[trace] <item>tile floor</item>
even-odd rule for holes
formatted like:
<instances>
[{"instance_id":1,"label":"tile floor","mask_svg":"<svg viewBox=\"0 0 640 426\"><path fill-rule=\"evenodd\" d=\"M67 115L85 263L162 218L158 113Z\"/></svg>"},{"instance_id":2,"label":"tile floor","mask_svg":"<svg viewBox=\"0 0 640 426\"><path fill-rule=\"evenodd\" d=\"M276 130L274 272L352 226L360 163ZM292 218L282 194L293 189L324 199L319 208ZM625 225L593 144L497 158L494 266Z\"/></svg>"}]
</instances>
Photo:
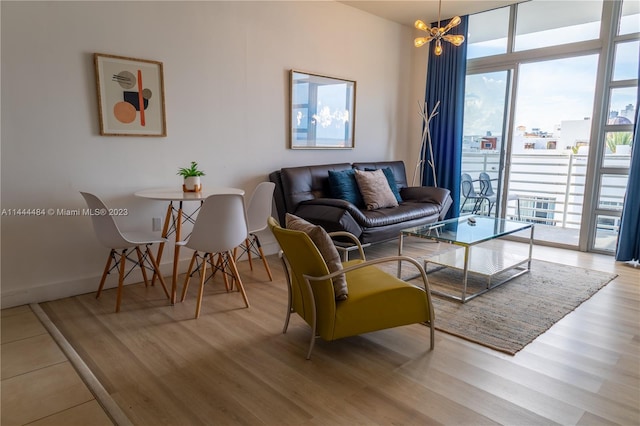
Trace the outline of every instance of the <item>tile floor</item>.
<instances>
[{"instance_id":1,"label":"tile floor","mask_svg":"<svg viewBox=\"0 0 640 426\"><path fill-rule=\"evenodd\" d=\"M3 426L24 425L92 425L97 426L113 424L63 353L28 305L1 310L1 363L1 383L0 422Z\"/></svg>"}]
</instances>

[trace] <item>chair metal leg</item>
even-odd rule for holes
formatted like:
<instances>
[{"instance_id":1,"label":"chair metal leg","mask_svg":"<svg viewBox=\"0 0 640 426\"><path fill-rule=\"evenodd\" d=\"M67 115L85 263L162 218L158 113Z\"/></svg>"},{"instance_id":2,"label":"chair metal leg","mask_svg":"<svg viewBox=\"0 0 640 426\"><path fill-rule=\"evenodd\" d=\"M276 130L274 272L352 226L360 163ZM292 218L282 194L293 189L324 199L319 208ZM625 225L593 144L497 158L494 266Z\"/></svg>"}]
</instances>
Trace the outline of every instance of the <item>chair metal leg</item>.
<instances>
[{"instance_id":1,"label":"chair metal leg","mask_svg":"<svg viewBox=\"0 0 640 426\"><path fill-rule=\"evenodd\" d=\"M306 358L308 361L311 357L311 354L314 347L317 334L317 316L316 312L315 303L312 307L311 330L311 337L309 346Z\"/></svg>"},{"instance_id":2,"label":"chair metal leg","mask_svg":"<svg viewBox=\"0 0 640 426\"><path fill-rule=\"evenodd\" d=\"M432 321L429 322L430 334L430 350L433 350L435 346L435 329Z\"/></svg>"},{"instance_id":3,"label":"chair metal leg","mask_svg":"<svg viewBox=\"0 0 640 426\"><path fill-rule=\"evenodd\" d=\"M307 360L310 360L312 351L314 347L316 337L314 332L312 330L310 343L306 357Z\"/></svg>"},{"instance_id":4,"label":"chair metal leg","mask_svg":"<svg viewBox=\"0 0 640 426\"><path fill-rule=\"evenodd\" d=\"M288 293L288 298L287 313L286 315L282 333L285 334L288 328L290 317L293 312L292 303L292 288L291 277L289 271L288 265L285 259L283 254L281 253L280 257L283 265L283 269L285 273L286 277L286 281Z\"/></svg>"}]
</instances>

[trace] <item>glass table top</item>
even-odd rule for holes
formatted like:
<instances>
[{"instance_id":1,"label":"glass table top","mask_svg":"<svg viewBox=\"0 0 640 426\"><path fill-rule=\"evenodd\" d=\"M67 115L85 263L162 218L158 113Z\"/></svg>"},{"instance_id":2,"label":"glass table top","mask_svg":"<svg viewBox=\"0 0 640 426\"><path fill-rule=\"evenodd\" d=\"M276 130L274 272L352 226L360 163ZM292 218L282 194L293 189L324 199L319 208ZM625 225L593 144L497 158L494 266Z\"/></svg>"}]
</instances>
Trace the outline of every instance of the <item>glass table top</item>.
<instances>
[{"instance_id":1,"label":"glass table top","mask_svg":"<svg viewBox=\"0 0 640 426\"><path fill-rule=\"evenodd\" d=\"M464 245L472 245L531 228L533 224L529 223L490 217L484 216L464 216L430 224L404 229L401 231L402 235L433 239L438 241L447 242ZM475 223L469 222L469 218L475 219Z\"/></svg>"}]
</instances>

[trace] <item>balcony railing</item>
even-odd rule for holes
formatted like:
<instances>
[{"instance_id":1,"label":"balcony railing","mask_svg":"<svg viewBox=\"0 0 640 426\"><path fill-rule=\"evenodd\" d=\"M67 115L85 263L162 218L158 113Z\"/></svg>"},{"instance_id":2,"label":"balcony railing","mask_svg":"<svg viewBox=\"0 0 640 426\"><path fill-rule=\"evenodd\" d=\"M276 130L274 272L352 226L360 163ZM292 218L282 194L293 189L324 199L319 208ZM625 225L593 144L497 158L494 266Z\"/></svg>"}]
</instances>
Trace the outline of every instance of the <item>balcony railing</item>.
<instances>
[{"instance_id":1,"label":"balcony railing","mask_svg":"<svg viewBox=\"0 0 640 426\"><path fill-rule=\"evenodd\" d=\"M514 154L511 158L511 167L508 185L510 195L517 195L520 211L517 211L518 204L512 201L508 203L505 217L518 218L527 221L563 228L579 230L582 219L587 162L587 154L560 153L546 150L535 150L530 153ZM617 234L619 221L616 213L621 211L627 184L627 175L603 175L598 196L598 207L613 212L613 217L598 217L598 229L607 229ZM496 151L481 152L465 152L463 156L462 171L476 178L480 172L487 172L493 180L498 178L499 162L499 155ZM628 168L630 164L630 155L619 155L611 154L604 157L606 167Z\"/></svg>"}]
</instances>

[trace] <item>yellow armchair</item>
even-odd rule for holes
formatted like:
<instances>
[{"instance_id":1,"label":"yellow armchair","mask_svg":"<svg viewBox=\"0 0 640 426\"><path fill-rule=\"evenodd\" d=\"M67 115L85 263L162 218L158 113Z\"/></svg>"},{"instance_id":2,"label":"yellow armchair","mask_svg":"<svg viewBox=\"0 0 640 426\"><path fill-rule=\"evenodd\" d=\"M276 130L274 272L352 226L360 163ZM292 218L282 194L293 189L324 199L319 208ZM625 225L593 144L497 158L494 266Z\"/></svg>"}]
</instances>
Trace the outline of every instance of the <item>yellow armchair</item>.
<instances>
[{"instance_id":1,"label":"yellow armchair","mask_svg":"<svg viewBox=\"0 0 640 426\"><path fill-rule=\"evenodd\" d=\"M410 257L402 256L395 256L366 261L363 250L359 247L361 259L344 262L343 269L331 274L320 252L310 237L304 232L281 228L274 218L269 218L269 226L282 250L289 291L289 302L283 332L286 333L291 313L297 313L310 325L312 332L307 356L309 360L314 346L316 335L327 341L383 329L416 323L426 323L430 329L430 349L434 348L434 313L426 275L420 263ZM374 265L386 262L400 262L410 262L419 270L424 287L417 287L381 270ZM336 301L332 279L345 273L348 290L348 299L340 301ZM350 236L359 245L358 240L350 234L342 232L328 234L332 236Z\"/></svg>"}]
</instances>

